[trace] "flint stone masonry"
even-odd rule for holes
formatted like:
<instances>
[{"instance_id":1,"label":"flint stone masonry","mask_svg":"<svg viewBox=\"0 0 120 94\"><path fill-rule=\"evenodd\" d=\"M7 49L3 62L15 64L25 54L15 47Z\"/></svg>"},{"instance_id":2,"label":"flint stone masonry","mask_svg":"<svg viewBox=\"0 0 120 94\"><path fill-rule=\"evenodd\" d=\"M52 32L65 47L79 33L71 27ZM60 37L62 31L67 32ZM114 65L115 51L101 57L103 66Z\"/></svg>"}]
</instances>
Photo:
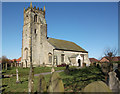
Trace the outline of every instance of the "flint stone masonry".
<instances>
[{"instance_id":1,"label":"flint stone masonry","mask_svg":"<svg viewBox=\"0 0 120 94\"><path fill-rule=\"evenodd\" d=\"M88 52L86 51L82 48L76 44L72 42L63 40L56 39L50 38L47 37L47 25L45 17L45 6L43 11L41 8L40 10L32 7L32 3L31 6L26 9L24 7L24 23L22 35L22 47L21 52L22 50L21 62L23 65L23 67L30 67L30 62L32 62L34 67L39 66L44 66L42 65L49 66L53 66L51 65L57 66L55 65L60 65L63 63L65 63L74 66L78 66L78 59L81 66L79 67L82 67L83 62L84 64L85 62L88 67L90 64L90 62L88 58ZM77 57L71 58L73 55L77 55ZM63 58L62 56L63 54Z\"/></svg>"}]
</instances>

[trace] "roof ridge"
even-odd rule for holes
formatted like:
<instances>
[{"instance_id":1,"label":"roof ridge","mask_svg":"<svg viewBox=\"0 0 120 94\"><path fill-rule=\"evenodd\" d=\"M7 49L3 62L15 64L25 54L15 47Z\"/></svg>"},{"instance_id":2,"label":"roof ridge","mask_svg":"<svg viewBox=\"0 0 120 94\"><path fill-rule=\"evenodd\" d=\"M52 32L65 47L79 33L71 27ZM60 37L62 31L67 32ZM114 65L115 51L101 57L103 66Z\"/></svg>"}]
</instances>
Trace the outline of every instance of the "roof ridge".
<instances>
[{"instance_id":1,"label":"roof ridge","mask_svg":"<svg viewBox=\"0 0 120 94\"><path fill-rule=\"evenodd\" d=\"M53 39L65 41L74 43L74 42L66 40L61 39L51 38L50 37L47 39Z\"/></svg>"}]
</instances>

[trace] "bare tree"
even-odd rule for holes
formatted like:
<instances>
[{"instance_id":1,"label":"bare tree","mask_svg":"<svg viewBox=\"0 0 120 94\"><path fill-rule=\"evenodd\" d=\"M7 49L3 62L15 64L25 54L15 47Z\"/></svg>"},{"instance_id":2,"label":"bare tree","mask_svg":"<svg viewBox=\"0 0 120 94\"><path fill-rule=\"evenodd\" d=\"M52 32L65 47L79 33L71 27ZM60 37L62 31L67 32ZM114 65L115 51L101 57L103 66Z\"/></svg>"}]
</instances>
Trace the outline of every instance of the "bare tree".
<instances>
[{"instance_id":1,"label":"bare tree","mask_svg":"<svg viewBox=\"0 0 120 94\"><path fill-rule=\"evenodd\" d=\"M2 68L7 70L8 64L10 64L10 60L5 56L2 56Z\"/></svg>"},{"instance_id":2,"label":"bare tree","mask_svg":"<svg viewBox=\"0 0 120 94\"><path fill-rule=\"evenodd\" d=\"M114 48L115 49L107 48L104 53L106 59L109 60L110 63L113 62L114 57L117 55L117 50Z\"/></svg>"},{"instance_id":3,"label":"bare tree","mask_svg":"<svg viewBox=\"0 0 120 94\"><path fill-rule=\"evenodd\" d=\"M117 54L117 50L114 48L115 49L107 48L104 53L105 57L109 62L110 63L103 63L102 66L102 70L105 75L105 80L108 85L108 76L109 78L108 73L112 70L113 66L112 63L114 58Z\"/></svg>"}]
</instances>

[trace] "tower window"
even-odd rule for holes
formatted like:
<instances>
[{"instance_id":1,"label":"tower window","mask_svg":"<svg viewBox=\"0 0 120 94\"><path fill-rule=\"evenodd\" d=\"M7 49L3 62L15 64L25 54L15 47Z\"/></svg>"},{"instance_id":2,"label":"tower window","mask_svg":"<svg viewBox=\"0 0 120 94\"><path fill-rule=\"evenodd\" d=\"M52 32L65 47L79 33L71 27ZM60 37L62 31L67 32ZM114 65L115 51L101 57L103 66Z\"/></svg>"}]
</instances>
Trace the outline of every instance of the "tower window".
<instances>
[{"instance_id":1,"label":"tower window","mask_svg":"<svg viewBox=\"0 0 120 94\"><path fill-rule=\"evenodd\" d=\"M35 15L34 18L34 22L37 22L37 15Z\"/></svg>"},{"instance_id":2,"label":"tower window","mask_svg":"<svg viewBox=\"0 0 120 94\"><path fill-rule=\"evenodd\" d=\"M25 16L28 17L28 15Z\"/></svg>"},{"instance_id":3,"label":"tower window","mask_svg":"<svg viewBox=\"0 0 120 94\"><path fill-rule=\"evenodd\" d=\"M28 57L28 48L25 48L25 58L27 61Z\"/></svg>"},{"instance_id":4,"label":"tower window","mask_svg":"<svg viewBox=\"0 0 120 94\"><path fill-rule=\"evenodd\" d=\"M34 31L35 34L37 34L36 29Z\"/></svg>"}]
</instances>

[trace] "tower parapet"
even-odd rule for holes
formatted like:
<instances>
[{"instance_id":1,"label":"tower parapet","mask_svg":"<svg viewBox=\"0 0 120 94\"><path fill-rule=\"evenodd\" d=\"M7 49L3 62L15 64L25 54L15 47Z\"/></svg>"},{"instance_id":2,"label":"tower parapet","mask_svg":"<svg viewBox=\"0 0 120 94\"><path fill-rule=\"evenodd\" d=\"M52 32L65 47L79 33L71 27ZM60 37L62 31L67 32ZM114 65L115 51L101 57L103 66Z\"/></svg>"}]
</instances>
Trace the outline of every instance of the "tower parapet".
<instances>
[{"instance_id":1,"label":"tower parapet","mask_svg":"<svg viewBox=\"0 0 120 94\"><path fill-rule=\"evenodd\" d=\"M31 11L35 13L40 13L44 15L45 18L45 5L43 10L41 7L39 10L39 6L37 9L35 5L33 9L32 3L31 1L30 5L31 6L26 9L24 7L24 13L28 12L26 11Z\"/></svg>"},{"instance_id":2,"label":"tower parapet","mask_svg":"<svg viewBox=\"0 0 120 94\"><path fill-rule=\"evenodd\" d=\"M30 8L29 6L26 10L24 7L24 25L28 24L29 23L35 22L35 15L36 16L38 17L36 19L38 20L36 22L42 24L46 24L45 15L45 5L43 9L41 7L39 10L39 6L37 9L35 5L33 8L32 3L30 3Z\"/></svg>"}]
</instances>

